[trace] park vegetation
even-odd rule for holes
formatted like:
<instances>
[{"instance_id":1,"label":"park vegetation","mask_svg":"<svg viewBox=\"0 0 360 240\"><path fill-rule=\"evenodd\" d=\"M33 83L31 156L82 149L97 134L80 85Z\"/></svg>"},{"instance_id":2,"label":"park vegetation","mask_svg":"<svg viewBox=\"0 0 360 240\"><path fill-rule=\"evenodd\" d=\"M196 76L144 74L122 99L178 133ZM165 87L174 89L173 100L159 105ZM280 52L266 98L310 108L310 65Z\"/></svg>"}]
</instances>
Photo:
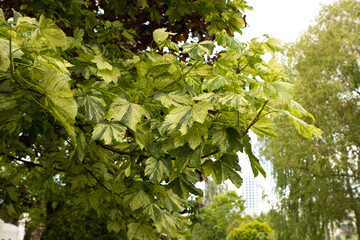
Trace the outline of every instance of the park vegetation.
<instances>
[{"instance_id":1,"label":"park vegetation","mask_svg":"<svg viewBox=\"0 0 360 240\"><path fill-rule=\"evenodd\" d=\"M284 118L276 119L276 130L278 138L266 138L263 155L273 163L278 193L280 197L278 204L278 209L271 212L272 226L275 230L278 239L330 239L332 233L342 222L350 217L356 226L356 232L360 234L360 161L360 131L359 124L360 110L359 106L360 98L360 14L360 2L353 0L343 0L322 8L315 25L307 30L296 42L289 45L285 52L287 71L293 83L296 87L295 98L301 105L312 112L317 120L315 125L323 130L321 137L310 140L299 136L287 125Z\"/></svg>"}]
</instances>

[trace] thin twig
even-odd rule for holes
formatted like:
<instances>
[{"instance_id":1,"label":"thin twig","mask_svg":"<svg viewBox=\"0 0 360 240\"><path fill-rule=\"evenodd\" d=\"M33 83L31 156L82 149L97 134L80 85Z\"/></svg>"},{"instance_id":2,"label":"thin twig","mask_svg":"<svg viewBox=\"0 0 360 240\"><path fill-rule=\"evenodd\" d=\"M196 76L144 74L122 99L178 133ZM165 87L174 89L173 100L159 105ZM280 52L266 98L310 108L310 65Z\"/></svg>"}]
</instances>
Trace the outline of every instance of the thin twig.
<instances>
[{"instance_id":1,"label":"thin twig","mask_svg":"<svg viewBox=\"0 0 360 240\"><path fill-rule=\"evenodd\" d=\"M219 152L219 150L215 150L217 151L214 151L208 154L201 157L202 158L206 158L210 157L210 156L215 154Z\"/></svg>"},{"instance_id":2,"label":"thin twig","mask_svg":"<svg viewBox=\"0 0 360 240\"><path fill-rule=\"evenodd\" d=\"M109 150L118 154L122 155L137 156L136 151L132 152L128 152L122 151L113 147L112 146L103 144L101 141L96 141L96 143L105 149Z\"/></svg>"},{"instance_id":3,"label":"thin twig","mask_svg":"<svg viewBox=\"0 0 360 240\"><path fill-rule=\"evenodd\" d=\"M257 114L255 118L252 121L248 127L247 127L242 136L245 136L253 125L259 120L260 116L266 105L269 101L270 100L266 100L260 110Z\"/></svg>"},{"instance_id":4,"label":"thin twig","mask_svg":"<svg viewBox=\"0 0 360 240\"><path fill-rule=\"evenodd\" d=\"M187 72L183 74L179 77L170 83L160 89L159 89L146 97L139 102L137 103L139 104L143 103L145 100L152 97L163 90L167 88L175 83L179 81L191 71L197 64L200 60L198 60L195 64L191 66L191 67Z\"/></svg>"},{"instance_id":5,"label":"thin twig","mask_svg":"<svg viewBox=\"0 0 360 240\"><path fill-rule=\"evenodd\" d=\"M83 163L83 168L99 183L104 189L110 193L115 195L120 196L120 194L114 192L108 188L94 175L92 171L91 171L87 168L86 168Z\"/></svg>"}]
</instances>

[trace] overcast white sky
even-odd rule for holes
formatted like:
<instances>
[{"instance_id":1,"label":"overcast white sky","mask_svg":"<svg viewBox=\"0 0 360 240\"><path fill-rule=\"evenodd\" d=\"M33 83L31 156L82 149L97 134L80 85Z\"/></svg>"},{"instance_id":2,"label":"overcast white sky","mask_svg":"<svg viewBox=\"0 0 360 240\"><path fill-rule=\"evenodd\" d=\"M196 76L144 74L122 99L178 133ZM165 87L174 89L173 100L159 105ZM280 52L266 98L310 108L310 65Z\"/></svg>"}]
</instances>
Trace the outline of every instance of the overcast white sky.
<instances>
[{"instance_id":1,"label":"overcast white sky","mask_svg":"<svg viewBox=\"0 0 360 240\"><path fill-rule=\"evenodd\" d=\"M264 34L269 34L270 37L276 38L282 41L282 43L295 41L301 32L305 31L309 25L314 24L314 21L321 8L321 4L327 5L333 3L335 0L247 0L248 5L252 6L255 10L246 12L246 19L249 25L243 32L243 36L240 37L241 40L248 41L255 37L260 37Z\"/></svg>"}]
</instances>

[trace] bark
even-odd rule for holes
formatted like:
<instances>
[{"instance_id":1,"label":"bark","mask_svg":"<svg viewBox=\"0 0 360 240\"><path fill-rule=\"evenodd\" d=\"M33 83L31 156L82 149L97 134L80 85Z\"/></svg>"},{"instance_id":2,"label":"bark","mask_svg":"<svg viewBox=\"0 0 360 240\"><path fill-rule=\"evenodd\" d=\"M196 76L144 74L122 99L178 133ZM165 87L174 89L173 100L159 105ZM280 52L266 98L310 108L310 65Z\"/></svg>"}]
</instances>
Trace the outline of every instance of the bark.
<instances>
[{"instance_id":1,"label":"bark","mask_svg":"<svg viewBox=\"0 0 360 240\"><path fill-rule=\"evenodd\" d=\"M325 224L324 229L325 240L330 240L330 234L329 230L328 225Z\"/></svg>"},{"instance_id":2,"label":"bark","mask_svg":"<svg viewBox=\"0 0 360 240\"><path fill-rule=\"evenodd\" d=\"M355 222L357 231L358 239L359 240L360 240L360 212L356 211L355 212Z\"/></svg>"}]
</instances>

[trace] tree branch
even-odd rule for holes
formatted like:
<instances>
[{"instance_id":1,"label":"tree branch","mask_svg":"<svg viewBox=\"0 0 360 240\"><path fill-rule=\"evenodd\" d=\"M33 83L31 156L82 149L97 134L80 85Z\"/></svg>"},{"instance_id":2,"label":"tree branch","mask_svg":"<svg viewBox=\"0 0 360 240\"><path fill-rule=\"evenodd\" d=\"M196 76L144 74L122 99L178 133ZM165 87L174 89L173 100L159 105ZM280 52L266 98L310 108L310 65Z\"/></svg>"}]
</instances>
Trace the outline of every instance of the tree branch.
<instances>
[{"instance_id":1,"label":"tree branch","mask_svg":"<svg viewBox=\"0 0 360 240\"><path fill-rule=\"evenodd\" d=\"M270 100L266 100L260 110L256 116L249 125L246 129L242 135L243 136L245 136L253 125L258 121L262 112L269 101Z\"/></svg>"},{"instance_id":2,"label":"tree branch","mask_svg":"<svg viewBox=\"0 0 360 240\"><path fill-rule=\"evenodd\" d=\"M14 161L18 161L24 163L27 167L31 168L40 167L45 169L45 167L41 164L36 163L22 159L11 155L7 155L8 158ZM54 170L55 168L55 170L63 172L65 170L61 169L58 169L60 168L53 167Z\"/></svg>"},{"instance_id":3,"label":"tree branch","mask_svg":"<svg viewBox=\"0 0 360 240\"><path fill-rule=\"evenodd\" d=\"M113 147L109 145L107 145L103 143L100 141L96 141L97 144L105 149L109 150L115 153L122 155L134 156L138 155L135 153L139 151L129 152L122 151Z\"/></svg>"},{"instance_id":4,"label":"tree branch","mask_svg":"<svg viewBox=\"0 0 360 240\"><path fill-rule=\"evenodd\" d=\"M83 162L83 168L97 181L104 189L110 193L115 195L120 196L120 194L116 193L115 193L108 188L94 175L92 171L91 171L87 168L85 166Z\"/></svg>"},{"instance_id":5,"label":"tree branch","mask_svg":"<svg viewBox=\"0 0 360 240\"><path fill-rule=\"evenodd\" d=\"M139 102L137 103L139 104L143 103L145 100L152 97L163 90L167 88L175 83L179 81L185 76L197 65L200 60L198 60L187 72L183 74L179 77L165 86L159 89L146 97Z\"/></svg>"},{"instance_id":6,"label":"tree branch","mask_svg":"<svg viewBox=\"0 0 360 240\"><path fill-rule=\"evenodd\" d=\"M201 157L202 158L206 158L210 157L210 156L215 154L219 152L219 150L216 150L208 154Z\"/></svg>"}]
</instances>

